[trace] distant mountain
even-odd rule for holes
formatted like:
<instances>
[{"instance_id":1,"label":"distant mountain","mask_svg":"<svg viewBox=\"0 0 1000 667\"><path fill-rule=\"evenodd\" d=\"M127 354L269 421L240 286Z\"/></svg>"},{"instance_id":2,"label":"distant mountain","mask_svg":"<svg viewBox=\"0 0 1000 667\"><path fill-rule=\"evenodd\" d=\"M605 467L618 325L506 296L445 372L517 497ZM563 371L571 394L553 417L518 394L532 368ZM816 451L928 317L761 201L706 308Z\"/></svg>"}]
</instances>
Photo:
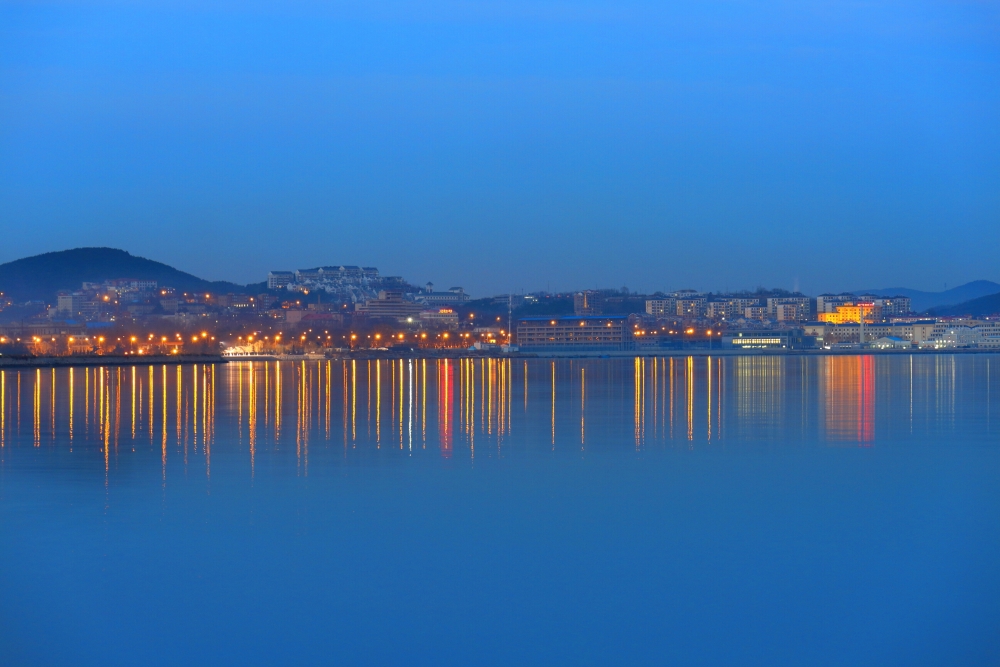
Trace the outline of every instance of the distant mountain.
<instances>
[{"instance_id":1,"label":"distant mountain","mask_svg":"<svg viewBox=\"0 0 1000 667\"><path fill-rule=\"evenodd\" d=\"M57 290L79 290L82 283L125 278L156 280L160 286L168 286L183 291L227 292L244 293L247 288L233 283L207 281L159 262L132 255L125 251L111 248L78 248L69 250L47 253L0 264L0 291L17 303L32 300L54 301Z\"/></svg>"},{"instance_id":2,"label":"distant mountain","mask_svg":"<svg viewBox=\"0 0 1000 667\"><path fill-rule=\"evenodd\" d=\"M968 315L974 317L978 317L996 314L1000 314L1000 292L968 301L955 305L938 307L930 309L930 313L936 316L959 316Z\"/></svg>"},{"instance_id":3,"label":"distant mountain","mask_svg":"<svg viewBox=\"0 0 1000 667\"><path fill-rule=\"evenodd\" d=\"M905 296L911 299L912 307L915 312L921 312L932 308L956 305L986 296L1000 293L1000 284L986 280L978 280L941 292L929 292L904 288L893 288L870 290L857 290L856 294L870 294L878 296Z\"/></svg>"}]
</instances>

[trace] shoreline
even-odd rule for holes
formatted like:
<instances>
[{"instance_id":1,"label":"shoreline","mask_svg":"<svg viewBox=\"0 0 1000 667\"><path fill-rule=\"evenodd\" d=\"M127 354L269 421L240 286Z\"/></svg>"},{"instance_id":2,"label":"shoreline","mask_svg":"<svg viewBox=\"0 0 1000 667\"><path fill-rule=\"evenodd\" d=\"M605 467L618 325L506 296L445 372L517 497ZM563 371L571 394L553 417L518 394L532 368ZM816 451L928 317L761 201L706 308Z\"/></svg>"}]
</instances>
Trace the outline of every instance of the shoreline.
<instances>
[{"instance_id":1,"label":"shoreline","mask_svg":"<svg viewBox=\"0 0 1000 667\"><path fill-rule=\"evenodd\" d=\"M219 355L79 355L78 356L14 357L8 357L0 356L0 370L8 369L83 366L122 366L176 364L184 365L195 364L220 364L227 363L226 359Z\"/></svg>"},{"instance_id":2,"label":"shoreline","mask_svg":"<svg viewBox=\"0 0 1000 667\"><path fill-rule=\"evenodd\" d=\"M771 349L735 350L704 349L676 350L665 349L624 351L576 351L568 350L537 352L515 352L511 353L472 351L458 349L445 351L433 350L395 351L390 350L343 352L326 355L251 355L243 357L227 357L229 362L248 361L295 361L394 359L476 359L480 358L497 359L584 359L654 357L702 357L715 356L724 357L747 356L860 356L864 355L881 356L974 354L1000 354L1000 350L959 348L947 349L879 350L875 349L811 350L806 349L780 350Z\"/></svg>"},{"instance_id":3,"label":"shoreline","mask_svg":"<svg viewBox=\"0 0 1000 667\"><path fill-rule=\"evenodd\" d=\"M974 349L900 350L718 350L696 349L690 350L582 351L564 351L497 353L459 350L441 351L364 351L326 355L254 355L242 357L227 357L220 355L131 355L39 357L0 357L0 370L8 369L112 366L217 364L251 361L263 362L278 361L300 362L354 360L441 359L600 359L712 357L771 356L886 356L979 355L1000 354L1000 350Z\"/></svg>"}]
</instances>

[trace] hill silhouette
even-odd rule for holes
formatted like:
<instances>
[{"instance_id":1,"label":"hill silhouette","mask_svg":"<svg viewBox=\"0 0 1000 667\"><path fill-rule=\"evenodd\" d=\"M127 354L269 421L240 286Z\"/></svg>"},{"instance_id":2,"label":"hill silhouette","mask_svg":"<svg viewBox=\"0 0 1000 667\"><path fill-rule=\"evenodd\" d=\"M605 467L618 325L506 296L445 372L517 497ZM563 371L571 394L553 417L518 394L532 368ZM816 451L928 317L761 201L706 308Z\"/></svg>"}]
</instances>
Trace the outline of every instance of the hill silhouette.
<instances>
[{"instance_id":1,"label":"hill silhouette","mask_svg":"<svg viewBox=\"0 0 1000 667\"><path fill-rule=\"evenodd\" d=\"M1000 313L1000 293L990 295L981 297L955 305L933 308L929 311L932 315L939 316L966 316L979 317L996 314Z\"/></svg>"},{"instance_id":2,"label":"hill silhouette","mask_svg":"<svg viewBox=\"0 0 1000 667\"><path fill-rule=\"evenodd\" d=\"M0 265L0 291L17 303L32 300L53 302L58 291L80 289L82 283L126 278L156 280L160 286L169 286L181 291L229 292L244 293L248 287L222 281L208 281L178 270L168 265L131 254L121 249L94 247L52 252L20 259Z\"/></svg>"},{"instance_id":3,"label":"hill silhouette","mask_svg":"<svg viewBox=\"0 0 1000 667\"><path fill-rule=\"evenodd\" d=\"M892 288L869 290L856 290L856 294L869 294L886 297L893 296L905 296L911 299L912 308L914 312L920 312L933 308L938 308L960 304L1000 292L1000 284L986 280L977 280L940 292L930 292L905 288Z\"/></svg>"}]
</instances>

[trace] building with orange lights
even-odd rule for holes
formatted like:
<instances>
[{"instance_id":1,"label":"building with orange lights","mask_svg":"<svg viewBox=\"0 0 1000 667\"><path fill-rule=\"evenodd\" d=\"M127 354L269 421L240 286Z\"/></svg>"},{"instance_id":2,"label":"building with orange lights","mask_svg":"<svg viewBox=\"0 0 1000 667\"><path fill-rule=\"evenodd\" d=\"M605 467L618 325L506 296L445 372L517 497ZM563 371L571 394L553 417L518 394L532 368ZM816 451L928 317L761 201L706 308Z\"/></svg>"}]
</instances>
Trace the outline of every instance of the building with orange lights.
<instances>
[{"instance_id":1,"label":"building with orange lights","mask_svg":"<svg viewBox=\"0 0 1000 667\"><path fill-rule=\"evenodd\" d=\"M517 340L519 348L524 351L626 351L635 349L632 334L626 317L576 316L572 317L542 318L526 318L519 321L517 328Z\"/></svg>"},{"instance_id":2,"label":"building with orange lights","mask_svg":"<svg viewBox=\"0 0 1000 667\"><path fill-rule=\"evenodd\" d=\"M824 322L836 324L852 323L860 323L863 315L865 323L872 323L881 321L882 317L882 308L874 303L858 303L852 304L837 305L833 312L824 312L818 313L818 318L820 322Z\"/></svg>"}]
</instances>

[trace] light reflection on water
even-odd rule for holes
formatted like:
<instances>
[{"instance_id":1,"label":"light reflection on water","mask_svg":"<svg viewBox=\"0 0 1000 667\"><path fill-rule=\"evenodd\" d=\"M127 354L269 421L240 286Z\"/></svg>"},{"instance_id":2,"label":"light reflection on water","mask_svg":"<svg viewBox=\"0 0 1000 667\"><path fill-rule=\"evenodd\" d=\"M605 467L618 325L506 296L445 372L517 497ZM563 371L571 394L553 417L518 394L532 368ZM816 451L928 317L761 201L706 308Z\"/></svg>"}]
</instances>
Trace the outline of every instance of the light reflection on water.
<instances>
[{"instance_id":1,"label":"light reflection on water","mask_svg":"<svg viewBox=\"0 0 1000 667\"><path fill-rule=\"evenodd\" d=\"M821 665L1000 664L1000 574L1000 466L996 357L987 355L686 357L570 360L522 359L290 361L0 371L0 664L145 665L206 664L586 664Z\"/></svg>"},{"instance_id":2,"label":"light reflection on water","mask_svg":"<svg viewBox=\"0 0 1000 667\"><path fill-rule=\"evenodd\" d=\"M0 371L0 445L100 449L106 470L122 454L143 447L159 449L164 477L174 456L188 465L193 456L209 477L219 428L226 446L244 452L249 474L254 474L261 451L290 451L293 444L298 475L309 475L311 449L339 449L346 457L359 448L468 458L501 456L520 449L621 448L627 438L637 450L660 446L704 447L730 442L796 439L869 447L888 437L946 432L961 418L967 427L980 424L984 438L994 434L992 416L993 357L932 356L906 357L842 356L812 357L760 356L730 357L640 358L625 360L418 359L232 363L224 365L176 365ZM988 398L959 404L956 393Z\"/></svg>"}]
</instances>

